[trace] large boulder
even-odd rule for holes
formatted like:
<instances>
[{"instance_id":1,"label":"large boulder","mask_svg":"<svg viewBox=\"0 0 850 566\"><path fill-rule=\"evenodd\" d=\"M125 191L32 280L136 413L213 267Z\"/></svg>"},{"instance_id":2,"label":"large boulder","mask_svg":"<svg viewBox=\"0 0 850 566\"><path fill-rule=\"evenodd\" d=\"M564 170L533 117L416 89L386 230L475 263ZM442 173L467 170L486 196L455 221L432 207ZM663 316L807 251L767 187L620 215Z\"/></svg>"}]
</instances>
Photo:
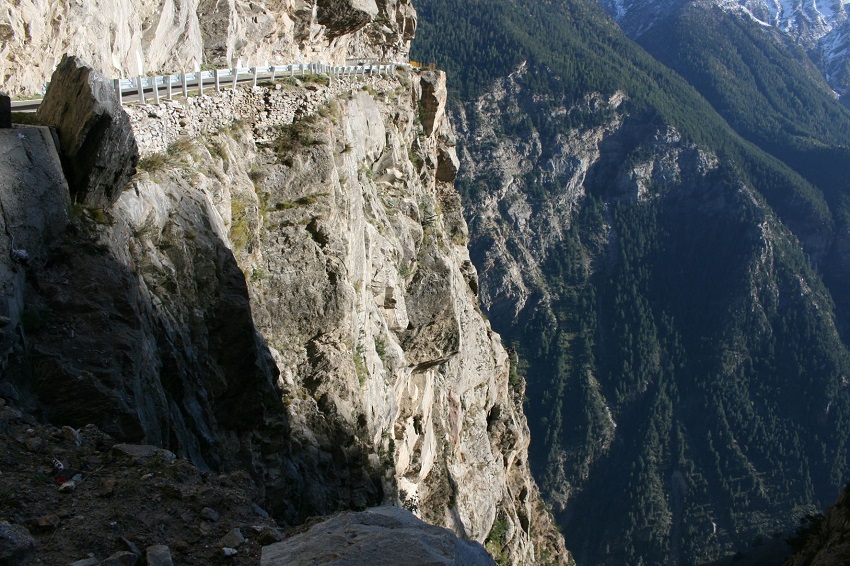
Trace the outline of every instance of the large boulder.
<instances>
[{"instance_id":1,"label":"large boulder","mask_svg":"<svg viewBox=\"0 0 850 566\"><path fill-rule=\"evenodd\" d=\"M447 529L430 525L416 518L412 513L397 507L383 506L360 512L348 512L340 514L313 526L307 531L263 548L260 566L352 565L387 566L425 566L453 565L460 566L489 566L495 563L480 544L459 538Z\"/></svg>"},{"instance_id":2,"label":"large boulder","mask_svg":"<svg viewBox=\"0 0 850 566\"><path fill-rule=\"evenodd\" d=\"M139 157L138 149L128 117L119 103L111 81L90 67L80 59L66 54L55 70L46 94L37 114L39 122L57 127L60 142L63 164L71 193L75 200L90 206L107 207L113 203L134 174Z\"/></svg>"}]
</instances>

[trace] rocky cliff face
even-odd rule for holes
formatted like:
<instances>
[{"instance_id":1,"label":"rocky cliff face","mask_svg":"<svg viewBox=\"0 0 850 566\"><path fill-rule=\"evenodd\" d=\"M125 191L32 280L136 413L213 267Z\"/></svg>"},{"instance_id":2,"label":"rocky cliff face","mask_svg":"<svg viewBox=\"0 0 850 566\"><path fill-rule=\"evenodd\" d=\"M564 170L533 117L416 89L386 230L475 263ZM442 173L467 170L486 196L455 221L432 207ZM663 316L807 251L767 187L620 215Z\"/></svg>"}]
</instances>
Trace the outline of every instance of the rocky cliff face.
<instances>
[{"instance_id":1,"label":"rocky cliff face","mask_svg":"<svg viewBox=\"0 0 850 566\"><path fill-rule=\"evenodd\" d=\"M127 0L99 3L66 0L32 1L3 0L0 33L3 44L0 68L5 89L13 95L38 94L65 52L81 55L96 69L110 78L195 70L202 66L231 67L241 60L242 64L320 62L341 64L347 58L404 61L416 27L416 13L409 0L271 0L255 2L240 0Z\"/></svg>"},{"instance_id":2,"label":"rocky cliff face","mask_svg":"<svg viewBox=\"0 0 850 566\"><path fill-rule=\"evenodd\" d=\"M835 566L847 563L850 557L850 493L846 487L836 502L822 514L810 515L803 520L801 527L790 541L796 550L795 554L785 562L785 566L800 566L804 565L821 566Z\"/></svg>"},{"instance_id":3,"label":"rocky cliff face","mask_svg":"<svg viewBox=\"0 0 850 566\"><path fill-rule=\"evenodd\" d=\"M122 440L142 440L166 447L204 467L249 470L261 486L264 501L280 520L293 525L312 515L391 502L415 510L421 518L483 543L501 563L564 563L570 559L547 514L527 467L528 429L522 411L523 381L509 380L509 357L477 306L477 275L467 253L467 230L453 182L457 169L454 135L445 114L445 76L439 72L403 73L397 76L356 79L353 83L288 81L249 91L193 100L201 120L227 109L232 118L220 128L198 128L157 154L147 134L169 111L191 120L178 106L139 108L131 112L142 160L133 181L108 193L77 191L52 182L44 189L60 203L45 210L70 215L27 244L32 259L26 266L3 260L13 282L16 309L5 309L4 394L56 423L78 426L93 423ZM353 32L330 41L350 49L396 49L375 39L374 30L345 5L332 5L324 16L325 28ZM20 243L29 204L17 202L14 190L2 192L8 240ZM244 101L283 101L284 125L269 124L274 103L259 111ZM359 12L382 14L400 7L381 2L373 11L366 2Z\"/></svg>"}]
</instances>

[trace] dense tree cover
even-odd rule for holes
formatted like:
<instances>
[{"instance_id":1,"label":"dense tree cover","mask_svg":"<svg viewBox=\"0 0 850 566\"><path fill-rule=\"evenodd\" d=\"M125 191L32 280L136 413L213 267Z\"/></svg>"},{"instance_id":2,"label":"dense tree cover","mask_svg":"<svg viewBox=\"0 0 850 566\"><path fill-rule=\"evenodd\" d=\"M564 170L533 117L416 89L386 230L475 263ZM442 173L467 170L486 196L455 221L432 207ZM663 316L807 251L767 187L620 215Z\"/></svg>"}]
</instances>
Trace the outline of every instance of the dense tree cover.
<instances>
[{"instance_id":1,"label":"dense tree cover","mask_svg":"<svg viewBox=\"0 0 850 566\"><path fill-rule=\"evenodd\" d=\"M850 202L846 199L850 189L850 110L839 102L817 69L802 50L776 30L765 27L737 14L731 14L714 5L686 4L639 38L639 42L652 54L681 75L701 93L738 133L787 164L821 190L831 209L838 233L850 231ZM828 276L827 281L844 318L850 314L850 294L840 277ZM835 253L826 253L821 264L836 264Z\"/></svg>"},{"instance_id":2,"label":"dense tree cover","mask_svg":"<svg viewBox=\"0 0 850 566\"><path fill-rule=\"evenodd\" d=\"M506 143L536 136L543 148L537 166L522 178L511 179L535 214L544 214L563 189L557 176L546 174L544 164L563 138L607 122L610 109L581 110L586 94L624 92L629 100L620 111L625 121L606 158L587 174L584 197L568 212L569 227L542 260L543 281L528 281L535 297L515 320L491 309L491 322L524 359L532 440L532 464L578 561L590 564L703 563L759 538L793 527L798 518L831 502L849 477L850 356L837 331L832 295L822 282L824 247L843 220L840 186L831 192L807 169L791 170L775 156L738 136L695 89L623 36L592 3L558 0L548 2L419 0L420 26L413 58L436 62L450 74L450 86L475 127L474 101L525 61L519 115L490 116L498 137ZM654 160L653 134L671 123L690 141L718 153L722 165L708 175L657 188L658 198L640 199L621 193L617 183L634 165ZM457 182L470 215L473 260L480 260L493 234L483 233L474 211L490 192L508 182L495 170L484 167ZM823 115L813 111L796 128L799 151L819 151L840 139L842 126L815 124ZM473 132L463 148L475 158L490 156L492 140L476 140ZM753 119L755 132L763 121L791 127L794 113L776 111ZM508 249L521 248L506 229Z\"/></svg>"},{"instance_id":3,"label":"dense tree cover","mask_svg":"<svg viewBox=\"0 0 850 566\"><path fill-rule=\"evenodd\" d=\"M538 93L561 98L567 106L578 102L589 92L608 94L621 91L628 97L627 111L645 122L656 120L672 124L690 140L710 147L739 168L741 174L765 196L787 224L800 233L819 225L818 238L831 238L834 225L833 214L822 193L776 158L737 136L706 100L689 84L627 38L593 1L553 0L548 2L467 0L458 2L447 0L425 0L417 3L420 24L412 52L412 58L435 63L447 72L453 94L461 101L472 101L495 80L512 72L524 60L534 67L545 67L553 72L532 74L533 88ZM547 128L545 121L537 121L538 127ZM806 246L810 239L801 237Z\"/></svg>"},{"instance_id":4,"label":"dense tree cover","mask_svg":"<svg viewBox=\"0 0 850 566\"><path fill-rule=\"evenodd\" d=\"M729 13L715 5L686 4L665 20L658 23L637 40L654 56L688 80L730 123L740 133L762 145L790 149L805 149L827 145L847 147L850 142L850 111L839 103L817 68L800 48L778 31L761 25L737 14Z\"/></svg>"}]
</instances>

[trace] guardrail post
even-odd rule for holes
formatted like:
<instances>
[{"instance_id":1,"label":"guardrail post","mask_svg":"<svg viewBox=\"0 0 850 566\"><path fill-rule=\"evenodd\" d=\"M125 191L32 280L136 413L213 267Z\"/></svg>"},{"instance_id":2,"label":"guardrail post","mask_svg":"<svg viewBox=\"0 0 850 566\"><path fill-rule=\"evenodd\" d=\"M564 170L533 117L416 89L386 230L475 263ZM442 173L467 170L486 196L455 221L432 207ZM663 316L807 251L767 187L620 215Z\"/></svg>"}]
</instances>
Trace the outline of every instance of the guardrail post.
<instances>
[{"instance_id":1,"label":"guardrail post","mask_svg":"<svg viewBox=\"0 0 850 566\"><path fill-rule=\"evenodd\" d=\"M0 92L0 128L12 128L11 105L11 99L9 95L3 92Z\"/></svg>"},{"instance_id":2,"label":"guardrail post","mask_svg":"<svg viewBox=\"0 0 850 566\"><path fill-rule=\"evenodd\" d=\"M233 77L232 84L232 90L235 90L237 86L238 78L238 67L234 67L232 70Z\"/></svg>"},{"instance_id":3,"label":"guardrail post","mask_svg":"<svg viewBox=\"0 0 850 566\"><path fill-rule=\"evenodd\" d=\"M120 78L116 79L114 79L113 82L119 104L123 105L123 98L121 89Z\"/></svg>"},{"instance_id":4,"label":"guardrail post","mask_svg":"<svg viewBox=\"0 0 850 566\"><path fill-rule=\"evenodd\" d=\"M172 84L172 75L169 74L166 78L165 76L166 84L166 89L167 97L170 101L173 97Z\"/></svg>"},{"instance_id":5,"label":"guardrail post","mask_svg":"<svg viewBox=\"0 0 850 566\"><path fill-rule=\"evenodd\" d=\"M186 75L185 71L180 74L181 85L182 91L184 97L188 97L188 87L187 82Z\"/></svg>"},{"instance_id":6,"label":"guardrail post","mask_svg":"<svg viewBox=\"0 0 850 566\"><path fill-rule=\"evenodd\" d=\"M256 66L252 68L253 76L253 87L256 87L257 85L258 68Z\"/></svg>"},{"instance_id":7,"label":"guardrail post","mask_svg":"<svg viewBox=\"0 0 850 566\"><path fill-rule=\"evenodd\" d=\"M271 66L271 74L272 72L271 80L273 84L275 80L276 70L276 66L272 65L274 66Z\"/></svg>"},{"instance_id":8,"label":"guardrail post","mask_svg":"<svg viewBox=\"0 0 850 566\"><path fill-rule=\"evenodd\" d=\"M199 89L199 96L203 96L204 92L203 79L202 73L204 73L200 70L198 71L197 72L198 83Z\"/></svg>"},{"instance_id":9,"label":"guardrail post","mask_svg":"<svg viewBox=\"0 0 850 566\"><path fill-rule=\"evenodd\" d=\"M153 78L152 76L153 89L155 104L158 105L160 104L159 91L157 78L155 75Z\"/></svg>"},{"instance_id":10,"label":"guardrail post","mask_svg":"<svg viewBox=\"0 0 850 566\"><path fill-rule=\"evenodd\" d=\"M143 83L143 78L139 75L136 80L138 81L138 93L141 103L145 104L146 102Z\"/></svg>"},{"instance_id":11,"label":"guardrail post","mask_svg":"<svg viewBox=\"0 0 850 566\"><path fill-rule=\"evenodd\" d=\"M217 68L213 70L214 75L215 87L216 92L220 92L220 85L219 72Z\"/></svg>"}]
</instances>

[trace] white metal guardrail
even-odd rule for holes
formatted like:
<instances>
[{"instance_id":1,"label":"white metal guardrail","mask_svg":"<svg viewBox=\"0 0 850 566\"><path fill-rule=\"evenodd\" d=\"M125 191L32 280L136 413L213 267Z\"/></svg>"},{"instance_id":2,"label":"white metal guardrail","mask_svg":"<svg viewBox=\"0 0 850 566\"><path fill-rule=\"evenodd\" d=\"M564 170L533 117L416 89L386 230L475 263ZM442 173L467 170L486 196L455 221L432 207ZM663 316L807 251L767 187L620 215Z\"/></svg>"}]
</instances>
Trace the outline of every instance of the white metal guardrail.
<instances>
[{"instance_id":1,"label":"white metal guardrail","mask_svg":"<svg viewBox=\"0 0 850 566\"><path fill-rule=\"evenodd\" d=\"M190 91L198 91L202 96L207 88L219 92L223 88L235 88L237 84L249 82L255 87L259 81L274 80L279 78L304 76L313 74L339 78L344 77L391 75L395 73L397 68L408 66L394 63L386 64L365 64L336 66L319 63L242 67L207 70L159 76L142 76L114 79L113 82L119 101L123 104L130 102L152 102L159 105L161 98L170 99L176 94L188 95ZM37 99L12 101L13 110L36 110L41 101ZM43 89L45 93L49 83L45 83Z\"/></svg>"}]
</instances>

